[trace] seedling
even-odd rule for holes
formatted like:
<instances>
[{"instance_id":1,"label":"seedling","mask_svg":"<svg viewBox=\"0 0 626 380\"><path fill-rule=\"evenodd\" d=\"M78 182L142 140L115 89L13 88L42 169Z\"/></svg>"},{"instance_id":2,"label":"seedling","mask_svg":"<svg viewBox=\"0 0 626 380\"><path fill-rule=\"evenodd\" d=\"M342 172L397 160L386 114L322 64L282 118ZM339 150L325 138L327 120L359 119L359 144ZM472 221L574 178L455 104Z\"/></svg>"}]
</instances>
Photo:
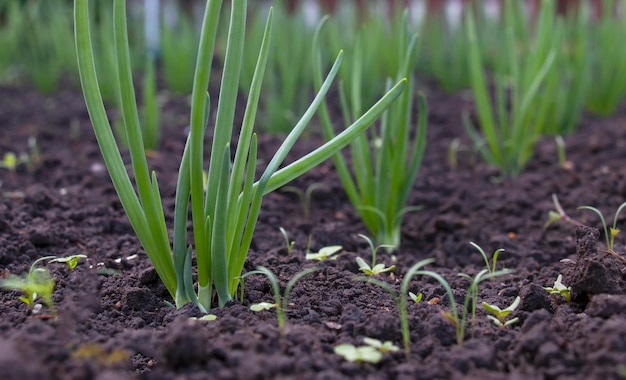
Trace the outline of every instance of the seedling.
<instances>
[{"instance_id":1,"label":"seedling","mask_svg":"<svg viewBox=\"0 0 626 380\"><path fill-rule=\"evenodd\" d=\"M383 354L375 347L369 345L357 347L351 344L344 343L339 345L334 348L334 353L342 357L346 360L350 362L362 363L366 362L368 363L377 364L382 358Z\"/></svg>"},{"instance_id":2,"label":"seedling","mask_svg":"<svg viewBox=\"0 0 626 380\"><path fill-rule=\"evenodd\" d=\"M54 258L56 256L47 256L38 259L32 264L29 271L25 274L21 276L10 275L6 280L0 280L0 287L5 289L21 291L23 295L18 298L27 305L32 311L35 306L35 301L39 298L47 305L53 315L56 316L57 312L53 302L52 297L55 285L55 281L46 268L36 267L40 262Z\"/></svg>"},{"instance_id":3,"label":"seedling","mask_svg":"<svg viewBox=\"0 0 626 380\"><path fill-rule=\"evenodd\" d=\"M410 338L407 308L407 299L408 289L410 281L415 274L418 274L421 268L435 261L432 259L424 259L415 264L407 271L401 284L401 289L399 293L387 283L370 277L357 277L354 279L361 281L374 284L380 287L389 293L394 300L398 308L400 318L405 356L407 362L410 358Z\"/></svg>"},{"instance_id":4,"label":"seedling","mask_svg":"<svg viewBox=\"0 0 626 380\"><path fill-rule=\"evenodd\" d=\"M377 339L366 337L362 341L367 345L375 348L382 353L395 352L399 351L400 348L390 341L387 341L383 342Z\"/></svg>"},{"instance_id":5,"label":"seedling","mask_svg":"<svg viewBox=\"0 0 626 380\"><path fill-rule=\"evenodd\" d=\"M204 321L213 321L217 319L217 316L213 314L206 314L201 317L192 317L188 318L191 320Z\"/></svg>"},{"instance_id":6,"label":"seedling","mask_svg":"<svg viewBox=\"0 0 626 380\"><path fill-rule=\"evenodd\" d=\"M491 263L487 255L481 247L477 244L473 242L470 242L470 246L471 245L479 251L484 260L486 267L486 268L489 273L493 273L496 272L497 260L500 254L500 253L506 251L503 249L498 249L493 253ZM491 277L492 281L494 280L493 276L492 278Z\"/></svg>"},{"instance_id":7,"label":"seedling","mask_svg":"<svg viewBox=\"0 0 626 380\"><path fill-rule=\"evenodd\" d=\"M358 257L356 259L360 271L364 272L367 276L376 276L386 272L390 272L395 269L395 265L389 266L391 267L386 267L384 263L376 264L376 257L378 249L383 248L396 248L391 245L383 245L375 246L373 242L370 238L362 234L357 235L367 241L369 245L372 252L372 262L371 266L365 262L362 258Z\"/></svg>"},{"instance_id":8,"label":"seedling","mask_svg":"<svg viewBox=\"0 0 626 380\"><path fill-rule=\"evenodd\" d=\"M594 207L588 206L581 206L577 209L583 209L590 210L597 214L600 219L603 229L608 250L610 253L614 253L614 243L615 237L619 234L620 230L616 226L619 215L624 207L626 207L626 201L618 207L613 220L613 225L607 228L607 225L604 217L601 211Z\"/></svg>"},{"instance_id":9,"label":"seedling","mask_svg":"<svg viewBox=\"0 0 626 380\"><path fill-rule=\"evenodd\" d=\"M514 318L507 321L506 318L517 308L521 301L521 297L517 296L514 301L511 305L504 309L500 309L498 306L489 304L485 302L482 302L482 305L485 310L493 314L494 315L488 315L487 317L494 322L495 325L499 327L507 327L512 325L518 322L519 318Z\"/></svg>"},{"instance_id":10,"label":"seedling","mask_svg":"<svg viewBox=\"0 0 626 380\"><path fill-rule=\"evenodd\" d=\"M295 241L291 241L289 238L287 231L282 227L279 227L279 229L281 233L285 240L288 255L291 253L295 245Z\"/></svg>"},{"instance_id":11,"label":"seedling","mask_svg":"<svg viewBox=\"0 0 626 380\"><path fill-rule=\"evenodd\" d=\"M311 252L307 253L305 258L308 260L312 260L323 261L327 259L332 260L336 260L338 256L336 256L342 249L343 247L339 245L335 245L333 246L329 246L321 248L318 253Z\"/></svg>"},{"instance_id":12,"label":"seedling","mask_svg":"<svg viewBox=\"0 0 626 380\"><path fill-rule=\"evenodd\" d=\"M302 211L305 219L310 219L311 205L312 193L316 190L324 188L322 184L317 183L313 183L304 191L297 187L293 186L285 186L280 191L293 193L297 195L300 201Z\"/></svg>"},{"instance_id":13,"label":"seedling","mask_svg":"<svg viewBox=\"0 0 626 380\"><path fill-rule=\"evenodd\" d=\"M286 286L283 295L281 296L279 283L276 277L272 271L265 267L260 266L255 270L247 273L241 276L243 278L256 274L264 274L269 280L273 290L275 302L273 304L264 302L260 304L251 305L251 310L256 311L268 310L274 308L276 308L277 317L280 337L281 347L285 347L286 332L285 328L286 322L286 314L289 296L291 291L297 282L303 277L316 271L316 267L306 269L293 276Z\"/></svg>"},{"instance_id":14,"label":"seedling","mask_svg":"<svg viewBox=\"0 0 626 380\"><path fill-rule=\"evenodd\" d=\"M0 168L4 168L10 171L11 172L15 172L16 169L18 164L18 159L14 152L8 152L4 154L3 159L0 163Z\"/></svg>"},{"instance_id":15,"label":"seedling","mask_svg":"<svg viewBox=\"0 0 626 380\"><path fill-rule=\"evenodd\" d=\"M550 210L548 216L548 221L544 225L544 229L548 227L552 224L556 222L563 221L567 222L576 226L582 226L583 224L577 220L573 219L565 212L560 203L556 194L552 194L552 198L554 207L554 210Z\"/></svg>"},{"instance_id":16,"label":"seedling","mask_svg":"<svg viewBox=\"0 0 626 380\"><path fill-rule=\"evenodd\" d=\"M557 149L558 162L561 167L565 167L566 163L567 163L566 150L566 145L564 140L562 136L557 134L554 138Z\"/></svg>"},{"instance_id":17,"label":"seedling","mask_svg":"<svg viewBox=\"0 0 626 380\"><path fill-rule=\"evenodd\" d=\"M453 292L448 282L438 273L430 271L418 271L416 274L429 276L434 278L444 287L449 299L451 310L450 312L443 312L444 317L454 325L456 332L456 338L459 345L463 344L465 338L466 324L470 306L471 308L471 320L473 325L475 318L476 307L478 295L478 285L484 280L513 272L511 270L505 269L489 273L489 269L482 269L474 278L464 273L457 274L459 276L467 279L471 282L466 292L461 315L459 315Z\"/></svg>"},{"instance_id":18,"label":"seedling","mask_svg":"<svg viewBox=\"0 0 626 380\"><path fill-rule=\"evenodd\" d=\"M420 303L423 298L423 294L421 292L417 294L413 293L414 292L409 292L408 294L410 299L416 303Z\"/></svg>"},{"instance_id":19,"label":"seedling","mask_svg":"<svg viewBox=\"0 0 626 380\"><path fill-rule=\"evenodd\" d=\"M49 262L57 262L66 264L68 266L69 270L73 270L77 265L79 260L82 258L86 258L87 256L83 254L77 254L79 255L74 255L66 257L53 259Z\"/></svg>"},{"instance_id":20,"label":"seedling","mask_svg":"<svg viewBox=\"0 0 626 380\"><path fill-rule=\"evenodd\" d=\"M560 273L557 278L552 287L544 287L545 290L554 297L556 298L557 294L563 297L567 303L571 303L571 287L565 286L562 282L562 276Z\"/></svg>"}]
</instances>

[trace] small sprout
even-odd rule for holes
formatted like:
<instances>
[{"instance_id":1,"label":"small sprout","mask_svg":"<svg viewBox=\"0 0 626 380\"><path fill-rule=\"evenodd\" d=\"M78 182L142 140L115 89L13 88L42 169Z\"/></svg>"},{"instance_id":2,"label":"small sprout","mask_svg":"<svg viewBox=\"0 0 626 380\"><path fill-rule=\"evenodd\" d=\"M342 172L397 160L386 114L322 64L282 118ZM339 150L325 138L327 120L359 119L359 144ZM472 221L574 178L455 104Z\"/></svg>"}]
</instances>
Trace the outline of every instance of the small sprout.
<instances>
[{"instance_id":1,"label":"small sprout","mask_svg":"<svg viewBox=\"0 0 626 380\"><path fill-rule=\"evenodd\" d=\"M395 265L390 266L392 267L387 267L383 264L376 264L376 259L377 251L381 248L395 248L390 245L384 245L374 246L373 242L370 238L362 234L357 235L367 241L369 245L372 252L372 262L371 266L365 262L362 258L358 257L356 259L360 271L364 272L366 275L373 276L379 275L386 272L390 272L395 269Z\"/></svg>"},{"instance_id":2,"label":"small sprout","mask_svg":"<svg viewBox=\"0 0 626 380\"><path fill-rule=\"evenodd\" d=\"M544 229L556 222L563 221L570 223L576 226L580 226L583 224L578 221L570 217L564 210L560 204L556 194L552 194L552 198L554 207L554 210L550 210L548 214L548 221L544 225Z\"/></svg>"},{"instance_id":3,"label":"small sprout","mask_svg":"<svg viewBox=\"0 0 626 380\"><path fill-rule=\"evenodd\" d=\"M250 306L250 310L257 312L269 310L273 309L278 307L278 304L274 303L266 302L261 302L259 303L253 304Z\"/></svg>"},{"instance_id":4,"label":"small sprout","mask_svg":"<svg viewBox=\"0 0 626 380\"><path fill-rule=\"evenodd\" d=\"M607 226L605 219L602 213L597 208L589 206L582 206L577 209L584 209L592 211L597 214L600 219L603 229L605 235L606 243L609 252L614 252L613 250L615 237L619 234L620 230L617 227L617 221L620 214L623 208L626 207L626 202L623 202L618 208L615 214L612 226Z\"/></svg>"},{"instance_id":5,"label":"small sprout","mask_svg":"<svg viewBox=\"0 0 626 380\"><path fill-rule=\"evenodd\" d=\"M366 362L375 364L381 361L383 355L377 348L370 346L363 346L357 347L351 344L340 344L334 348L335 354L341 356L346 360L350 362L365 363Z\"/></svg>"},{"instance_id":6,"label":"small sprout","mask_svg":"<svg viewBox=\"0 0 626 380\"><path fill-rule=\"evenodd\" d=\"M287 231L282 227L279 227L279 229L285 240L288 255L291 254L292 251L295 245L295 241L291 241L289 238Z\"/></svg>"},{"instance_id":7,"label":"small sprout","mask_svg":"<svg viewBox=\"0 0 626 380\"><path fill-rule=\"evenodd\" d=\"M318 253L310 252L306 254L305 258L308 260L312 260L323 261L327 259L332 260L336 260L338 256L335 255L340 252L343 247L339 245L335 245L333 246L329 246L321 248Z\"/></svg>"},{"instance_id":8,"label":"small sprout","mask_svg":"<svg viewBox=\"0 0 626 380\"><path fill-rule=\"evenodd\" d=\"M395 269L395 265L390 266L392 267L387 267L383 264L377 264L372 267L368 264L361 258L357 256L356 261L359 267L359 270L367 275L372 276L376 276L386 272L390 272Z\"/></svg>"},{"instance_id":9,"label":"small sprout","mask_svg":"<svg viewBox=\"0 0 626 380\"><path fill-rule=\"evenodd\" d=\"M5 153L2 161L0 161L0 168L4 168L12 172L16 170L18 163L18 159L14 152L8 152L6 153Z\"/></svg>"},{"instance_id":10,"label":"small sprout","mask_svg":"<svg viewBox=\"0 0 626 380\"><path fill-rule=\"evenodd\" d=\"M564 140L562 136L561 135L557 135L554 137L557 149L557 153L559 165L562 167L566 167L567 163L566 152L566 145Z\"/></svg>"},{"instance_id":11,"label":"small sprout","mask_svg":"<svg viewBox=\"0 0 626 380\"><path fill-rule=\"evenodd\" d=\"M409 292L408 294L410 299L414 301L416 303L420 303L423 298L423 294L421 292L416 295L415 293Z\"/></svg>"},{"instance_id":12,"label":"small sprout","mask_svg":"<svg viewBox=\"0 0 626 380\"><path fill-rule=\"evenodd\" d=\"M250 306L251 310L255 311L268 310L274 308L276 309L277 319L279 330L281 348L285 349L286 339L286 329L287 309L289 297L291 291L295 285L300 279L309 274L318 271L316 267L306 269L294 275L287 284L282 295L280 291L280 286L274 273L266 267L260 266L255 270L247 273L239 277L242 279L250 275L258 274L262 274L266 276L270 282L274 297L274 303L269 303L265 302Z\"/></svg>"},{"instance_id":13,"label":"small sprout","mask_svg":"<svg viewBox=\"0 0 626 380\"><path fill-rule=\"evenodd\" d=\"M79 255L74 255L66 257L59 258L55 258L49 262L54 262L63 263L67 265L70 270L72 270L77 266L78 262L81 258L86 258L87 256L83 254L77 254Z\"/></svg>"},{"instance_id":14,"label":"small sprout","mask_svg":"<svg viewBox=\"0 0 626 380\"><path fill-rule=\"evenodd\" d=\"M552 287L544 287L545 290L550 294L554 296L561 295L568 303L571 302L571 287L568 287L562 284L562 276L560 273L557 278Z\"/></svg>"},{"instance_id":15,"label":"small sprout","mask_svg":"<svg viewBox=\"0 0 626 380\"><path fill-rule=\"evenodd\" d=\"M448 148L448 162L451 169L455 170L457 167L458 157L458 153L461 147L460 140L456 138L451 141L451 142Z\"/></svg>"},{"instance_id":16,"label":"small sprout","mask_svg":"<svg viewBox=\"0 0 626 380\"><path fill-rule=\"evenodd\" d=\"M497 261L500 254L506 250L502 249L498 249L492 254L492 258L491 263L487 255L481 247L477 244L473 242L470 242L470 246L471 245L479 251L484 260L488 273L492 273L496 272L497 265ZM491 278L493 282L494 277L491 277Z\"/></svg>"},{"instance_id":17,"label":"small sprout","mask_svg":"<svg viewBox=\"0 0 626 380\"><path fill-rule=\"evenodd\" d=\"M495 325L499 327L506 327L510 326L519 321L517 317L510 320L506 321L506 318L519 306L521 299L518 295L514 301L511 305L504 309L500 309L498 306L489 304L485 302L481 302L484 309L493 314L494 315L488 315L487 317L494 322Z\"/></svg>"},{"instance_id":18,"label":"small sprout","mask_svg":"<svg viewBox=\"0 0 626 380\"><path fill-rule=\"evenodd\" d=\"M292 186L287 186L283 187L281 191L285 192L289 192L293 193L297 195L300 201L303 214L304 218L308 219L310 216L312 193L316 190L324 188L322 184L317 183L313 183L304 191L296 187Z\"/></svg>"},{"instance_id":19,"label":"small sprout","mask_svg":"<svg viewBox=\"0 0 626 380\"><path fill-rule=\"evenodd\" d=\"M191 317L189 318L190 320L205 321L213 321L217 319L217 316L213 314L207 314L199 318L195 317Z\"/></svg>"},{"instance_id":20,"label":"small sprout","mask_svg":"<svg viewBox=\"0 0 626 380\"><path fill-rule=\"evenodd\" d=\"M21 276L10 275L6 280L0 280L0 287L5 289L22 291L23 295L18 298L27 305L32 311L36 307L35 302L39 297L48 307L52 314L56 316L56 309L52 300L52 296L55 286L55 281L46 268L36 267L39 262L47 259L54 258L54 256L46 256L37 260L32 264L28 273Z\"/></svg>"},{"instance_id":21,"label":"small sprout","mask_svg":"<svg viewBox=\"0 0 626 380\"><path fill-rule=\"evenodd\" d=\"M390 341L385 341L384 343L379 340L373 338L365 337L362 341L367 345L375 348L382 353L395 352L399 351L400 349L399 347L394 344Z\"/></svg>"}]
</instances>

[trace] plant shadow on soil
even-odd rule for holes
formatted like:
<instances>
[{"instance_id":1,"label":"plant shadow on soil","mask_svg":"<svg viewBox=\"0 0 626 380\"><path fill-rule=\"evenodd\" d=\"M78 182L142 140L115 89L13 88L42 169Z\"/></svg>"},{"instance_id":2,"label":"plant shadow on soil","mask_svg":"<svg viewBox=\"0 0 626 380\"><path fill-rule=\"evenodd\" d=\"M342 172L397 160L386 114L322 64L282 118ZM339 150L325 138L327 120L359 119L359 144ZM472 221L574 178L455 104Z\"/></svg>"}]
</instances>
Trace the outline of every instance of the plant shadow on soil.
<instances>
[{"instance_id":1,"label":"plant shadow on soil","mask_svg":"<svg viewBox=\"0 0 626 380\"><path fill-rule=\"evenodd\" d=\"M399 316L393 299L379 288L353 279L358 273L355 256L369 257L367 244L356 235L366 232L347 200L329 161L294 182L303 189L316 182L324 186L313 193L311 216L304 220L298 199L293 194L277 191L266 197L245 271L263 265L274 270L282 286L296 273L315 264L304 260L309 232L313 251L328 245L344 246L338 260L319 263L319 271L300 280L289 300L286 348L281 350L274 311L250 312L250 303L272 300L271 286L263 276L246 277L243 305L233 302L222 309L212 309L217 321L190 320L201 314L190 304L176 311L163 303L168 297L130 228L101 159L80 93L64 89L51 98L42 98L30 89L0 87L0 152L28 152L27 137L36 136L42 157L32 173L21 167L14 173L2 171L0 214L0 272L23 273L38 256L84 254L89 257L72 271L50 264L57 283L54 299L60 314L57 320L30 313L14 292L0 292L0 378L5 379L172 379L263 379L276 378L341 379L345 378L394 379L474 378L487 379L618 379L626 373L626 299L623 261L605 253L597 231L560 223L544 230L553 192L567 211L586 225L599 226L592 214L575 211L578 205L593 205L610 216L626 196L626 107L609 120L584 116L577 134L566 138L569 168L558 165L556 148L550 137L540 141L532 164L518 178L495 181L498 172L478 162L469 150L460 152L458 168L451 170L446 153L453 138L463 135L460 111L472 106L461 97L428 90L430 109L427 152L409 203L423 208L406 216L395 274L380 277L398 290L403 273L414 263L429 256L437 259L429 268L440 272L450 283L460 303L469 284L456 273L475 274L483 268L482 257L467 243L474 241L490 252L504 248L498 264L515 272L481 284L479 300L506 308L519 294L523 300L513 315L521 321L507 329L493 326L481 307L462 347L456 344L454 327L440 314L450 307L442 289L434 280L416 276L409 289L424 294L424 302L408 305L411 330L411 361L405 362L403 353L386 354L378 365L349 363L333 353L333 347L341 343L361 344L364 336L401 343ZM167 102L162 150L150 156L150 165L157 171L167 217L172 215L177 168L185 138L185 102ZM559 273L572 289L572 303L550 297L543 287L552 286ZM321 144L315 133L296 145L291 160ZM259 157L269 159L279 137L260 137ZM284 227L296 243L294 251L288 254L278 227ZM616 251L624 252L623 236L617 236ZM390 256L381 251L379 259L391 265Z\"/></svg>"}]
</instances>

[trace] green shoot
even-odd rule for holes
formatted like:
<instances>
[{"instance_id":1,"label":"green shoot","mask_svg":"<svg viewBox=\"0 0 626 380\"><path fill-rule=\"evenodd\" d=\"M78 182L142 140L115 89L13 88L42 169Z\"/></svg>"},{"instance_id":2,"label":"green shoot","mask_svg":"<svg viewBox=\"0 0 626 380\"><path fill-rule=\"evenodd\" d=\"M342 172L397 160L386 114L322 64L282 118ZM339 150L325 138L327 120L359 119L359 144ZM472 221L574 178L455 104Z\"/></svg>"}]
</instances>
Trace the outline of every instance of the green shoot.
<instances>
[{"instance_id":1,"label":"green shoot","mask_svg":"<svg viewBox=\"0 0 626 380\"><path fill-rule=\"evenodd\" d=\"M32 311L35 306L35 301L40 298L49 308L53 316L57 316L57 312L52 297L55 286L55 281L46 268L38 267L36 265L45 260L55 259L55 256L45 256L34 261L27 273L21 276L11 275L5 280L0 280L0 288L11 290L16 290L21 291L23 295L18 298L27 305Z\"/></svg>"},{"instance_id":2,"label":"green shoot","mask_svg":"<svg viewBox=\"0 0 626 380\"><path fill-rule=\"evenodd\" d=\"M504 309L500 309L498 306L489 304L485 302L481 302L484 309L494 315L488 315L487 317L494 322L495 325L499 327L508 327L518 322L519 318L514 318L507 321L507 317L518 307L521 301L521 297L517 296L514 301L511 305Z\"/></svg>"},{"instance_id":3,"label":"green shoot","mask_svg":"<svg viewBox=\"0 0 626 380\"><path fill-rule=\"evenodd\" d=\"M370 238L362 234L357 235L367 241L370 247L372 254L372 261L371 266L365 262L362 258L358 257L356 259L357 265L359 266L359 270L370 276L376 276L384 273L393 271L395 268L395 264L390 267L386 267L384 263L377 264L376 261L377 251L381 248L388 248L392 249L396 247L389 245L383 245L375 246L373 242Z\"/></svg>"},{"instance_id":4,"label":"green shoot","mask_svg":"<svg viewBox=\"0 0 626 380\"><path fill-rule=\"evenodd\" d=\"M366 337L364 339L363 337L363 342L367 345L374 347L382 353L395 352L399 351L400 348L394 344L390 341L387 341L383 342L377 339Z\"/></svg>"},{"instance_id":5,"label":"green shoot","mask_svg":"<svg viewBox=\"0 0 626 380\"><path fill-rule=\"evenodd\" d=\"M279 229L285 241L288 255L291 254L292 251L295 245L295 241L291 241L289 238L287 231L282 227L279 227Z\"/></svg>"},{"instance_id":6,"label":"green shoot","mask_svg":"<svg viewBox=\"0 0 626 380\"><path fill-rule=\"evenodd\" d=\"M351 344L341 344L335 347L334 350L335 354L341 356L347 361L360 363L367 362L375 364L379 362L385 353L390 353L399 351L399 347L394 344L390 341L385 341L384 343L377 339L366 337L363 340L364 346L357 347Z\"/></svg>"},{"instance_id":7,"label":"green shoot","mask_svg":"<svg viewBox=\"0 0 626 380\"><path fill-rule=\"evenodd\" d=\"M286 286L283 294L280 293L280 287L277 279L273 272L265 267L261 266L254 270L243 275L240 277L244 278L250 275L261 274L265 275L269 280L273 290L275 303L264 303L251 306L251 310L256 311L268 310L272 308L276 308L277 317L280 337L281 347L285 348L287 308L289 296L296 283L303 277L318 270L316 267L306 269L293 276Z\"/></svg>"},{"instance_id":8,"label":"green shoot","mask_svg":"<svg viewBox=\"0 0 626 380\"><path fill-rule=\"evenodd\" d=\"M562 282L562 276L563 275L559 274L552 287L544 287L545 290L554 297L558 295L563 297L567 303L571 302L571 287L565 286Z\"/></svg>"},{"instance_id":9,"label":"green shoot","mask_svg":"<svg viewBox=\"0 0 626 380\"><path fill-rule=\"evenodd\" d=\"M582 226L583 224L576 220L571 218L565 211L561 205L556 194L552 194L552 198L554 207L554 210L550 210L548 214L548 221L544 225L544 229L548 227L552 224L556 222L563 221L570 223L576 226Z\"/></svg>"},{"instance_id":10,"label":"green shoot","mask_svg":"<svg viewBox=\"0 0 626 380\"><path fill-rule=\"evenodd\" d=\"M565 166L567 162L565 141L561 135L557 135L554 137L557 150L558 162L561 167L565 167Z\"/></svg>"},{"instance_id":11,"label":"green shoot","mask_svg":"<svg viewBox=\"0 0 626 380\"><path fill-rule=\"evenodd\" d=\"M3 168L8 170L11 172L15 172L19 162L17 156L12 152L8 152L4 154L2 161L0 161L0 168Z\"/></svg>"},{"instance_id":12,"label":"green shoot","mask_svg":"<svg viewBox=\"0 0 626 380\"><path fill-rule=\"evenodd\" d=\"M416 303L420 303L422 301L423 297L423 293L419 292L421 293L416 294L412 292L409 292L408 294L410 299Z\"/></svg>"},{"instance_id":13,"label":"green shoot","mask_svg":"<svg viewBox=\"0 0 626 380\"><path fill-rule=\"evenodd\" d=\"M357 347L351 344L345 343L334 347L334 353L342 357L346 360L350 362L363 363L367 362L368 363L377 364L382 358L383 354L375 347L369 345Z\"/></svg>"},{"instance_id":14,"label":"green shoot","mask_svg":"<svg viewBox=\"0 0 626 380\"><path fill-rule=\"evenodd\" d=\"M88 6L88 0L75 0L76 48L84 97L103 158L121 203L138 238L177 307L193 301L203 311L210 309L216 292L218 305L223 306L235 296L260 211L263 196L283 186L337 153L376 121L404 90L407 80L403 79L347 129L311 153L281 168L281 164L320 106L338 72L343 55L340 53L313 101L269 162L258 180L254 178L257 165L257 139L253 131L265 68L268 58L273 12L269 13L234 155L232 162L231 145L245 35L247 4L246 0L236 0L230 3L230 23L208 170L206 188L203 181L205 132L210 118L208 88L218 24L222 7L222 0L210 0L206 4L198 52L191 101L191 116L190 131L179 171L176 194L173 239L170 243L156 172L150 173L145 154L144 138L140 124L131 72L125 0L115 0L113 4L116 68L119 73L119 97L131 157L132 181L115 141L101 97L94 65ZM193 245L187 242L187 219L190 207L193 229ZM192 274L192 253L194 249L197 263L197 291Z\"/></svg>"},{"instance_id":15,"label":"green shoot","mask_svg":"<svg viewBox=\"0 0 626 380\"><path fill-rule=\"evenodd\" d=\"M455 328L457 344L462 345L465 339L466 325L467 318L471 307L471 320L473 325L475 318L476 307L479 290L478 285L483 281L487 279L511 273L513 271L505 269L491 273L487 269L483 269L473 278L466 274L462 273L458 276L468 279L470 283L466 293L460 317L452 289L447 281L439 274L435 272L422 270L415 273L419 275L425 275L433 278L439 282L444 288L448 296L451 308L451 312L443 312L444 317L453 324Z\"/></svg>"},{"instance_id":16,"label":"green shoot","mask_svg":"<svg viewBox=\"0 0 626 380\"><path fill-rule=\"evenodd\" d=\"M201 317L197 318L198 317L192 317L188 318L191 320L204 321L212 321L217 320L217 316L214 314L206 314Z\"/></svg>"},{"instance_id":17,"label":"green shoot","mask_svg":"<svg viewBox=\"0 0 626 380\"><path fill-rule=\"evenodd\" d=\"M294 186L286 186L281 189L282 192L288 192L296 194L299 198L304 218L309 220L310 216L311 206L312 193L316 190L324 188L323 184L314 183L307 187L307 188L304 192L300 189Z\"/></svg>"},{"instance_id":18,"label":"green shoot","mask_svg":"<svg viewBox=\"0 0 626 380\"><path fill-rule=\"evenodd\" d=\"M333 246L329 246L321 248L318 253L308 252L305 257L308 260L312 260L323 261L328 259L331 260L336 260L338 256L335 256L344 248L338 244Z\"/></svg>"},{"instance_id":19,"label":"green shoot","mask_svg":"<svg viewBox=\"0 0 626 380\"><path fill-rule=\"evenodd\" d=\"M598 215L602 225L605 237L607 247L610 252L613 252L615 238L621 230L617 228L617 222L619 215L624 207L626 207L626 201L618 207L613 220L613 225L608 227L607 226L605 219L601 211L594 207L590 206L581 206L577 209L583 209L592 211Z\"/></svg>"},{"instance_id":20,"label":"green shoot","mask_svg":"<svg viewBox=\"0 0 626 380\"><path fill-rule=\"evenodd\" d=\"M499 249L497 250L493 253L491 263L487 255L481 247L477 244L473 242L470 242L470 246L471 245L479 251L484 260L487 269L489 273L493 273L496 272L497 262L498 256L499 258L500 253L506 251L503 249ZM492 279L493 281L493 276Z\"/></svg>"},{"instance_id":21,"label":"green shoot","mask_svg":"<svg viewBox=\"0 0 626 380\"><path fill-rule=\"evenodd\" d=\"M83 254L76 254L78 255L73 255L65 257L59 258L55 258L49 261L52 263L53 262L57 262L66 264L69 270L73 270L77 265L79 260L82 258L87 258L87 256Z\"/></svg>"},{"instance_id":22,"label":"green shoot","mask_svg":"<svg viewBox=\"0 0 626 380\"><path fill-rule=\"evenodd\" d=\"M435 261L432 259L424 259L415 264L407 271L401 284L401 288L399 293L387 283L371 277L355 277L356 280L374 284L380 287L391 295L395 302L398 308L400 318L405 356L406 360L410 361L410 335L407 308L407 297L409 284L414 275L418 274L421 268Z\"/></svg>"}]
</instances>

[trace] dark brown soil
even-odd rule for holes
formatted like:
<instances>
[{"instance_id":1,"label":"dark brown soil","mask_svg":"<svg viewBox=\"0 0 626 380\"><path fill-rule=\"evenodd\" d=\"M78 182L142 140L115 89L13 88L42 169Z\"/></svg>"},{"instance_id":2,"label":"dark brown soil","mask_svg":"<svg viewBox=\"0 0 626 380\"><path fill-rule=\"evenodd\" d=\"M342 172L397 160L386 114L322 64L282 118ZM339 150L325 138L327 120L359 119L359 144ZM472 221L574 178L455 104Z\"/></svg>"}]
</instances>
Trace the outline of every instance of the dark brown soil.
<instances>
[{"instance_id":1,"label":"dark brown soil","mask_svg":"<svg viewBox=\"0 0 626 380\"><path fill-rule=\"evenodd\" d=\"M460 113L472 105L461 95L443 95L434 89L427 92L430 110L427 154L409 203L424 207L406 216L395 275L380 278L398 289L403 274L416 261L433 256L437 262L429 268L440 272L452 285L457 301L461 303L469 283L456 275L461 272L474 275L484 267L482 258L468 243L473 240L490 253L504 247L499 264L515 272L481 284L479 299L505 308L520 294L523 302L513 314L521 322L506 329L493 326L479 306L473 330L468 328L464 345L457 345L453 326L441 314L450 308L441 285L420 275L412 281L410 290L424 293L424 302L409 305L411 357L408 363L401 352L386 354L378 365L349 363L332 352L339 343L361 344L365 336L402 344L398 311L391 296L375 286L357 281L356 256L370 259L366 243L356 235L366 232L345 196L329 161L293 184L303 189L315 182L325 186L314 193L310 218L304 219L297 196L279 191L267 196L245 270L261 265L274 269L283 285L296 273L315 264L304 259L309 231L313 234L312 250L335 244L345 247L338 260L319 263L319 270L301 280L290 297L286 345L280 349L275 311L250 312L250 303L272 300L270 283L260 276L247 277L244 305L234 303L211 310L218 320L205 323L188 319L201 314L190 305L178 310L166 306L167 297L129 225L103 166L80 93L67 90L45 99L25 88L0 88L0 152L28 152L27 137L36 136L41 154L39 163L30 171L22 164L14 174L0 168L0 272L20 274L39 256L84 254L89 257L71 272L58 263L48 265L57 281L54 299L60 316L51 319L46 308L33 315L13 291L0 292L0 379L267 379L271 378L332 379L599 379L622 378L626 372L626 308L624 261L605 252L604 238L595 231L563 223L543 229L552 205L551 194L556 193L568 213L589 226L600 227L597 218L589 211L576 211L578 205L592 205L603 211L610 222L618 205L626 198L626 107L609 120L584 116L578 134L567 138L568 168L558 165L555 144L549 137L538 144L536 157L519 178L498 180L497 171L477 161L468 149L461 152L456 170L448 165L448 146L458 136L468 148ZM176 174L186 132L186 101L167 102L163 146L149 161L158 174L167 214L172 215ZM572 286L572 303L550 296L541 288L551 286L561 272L564 284ZM267 159L277 145L278 137L261 137L260 155ZM320 144L315 132L299 145L292 159ZM277 227L284 226L296 242L295 250L288 255ZM625 237L618 235L615 251L623 254ZM383 251L379 259L390 265L391 257Z\"/></svg>"}]
</instances>

